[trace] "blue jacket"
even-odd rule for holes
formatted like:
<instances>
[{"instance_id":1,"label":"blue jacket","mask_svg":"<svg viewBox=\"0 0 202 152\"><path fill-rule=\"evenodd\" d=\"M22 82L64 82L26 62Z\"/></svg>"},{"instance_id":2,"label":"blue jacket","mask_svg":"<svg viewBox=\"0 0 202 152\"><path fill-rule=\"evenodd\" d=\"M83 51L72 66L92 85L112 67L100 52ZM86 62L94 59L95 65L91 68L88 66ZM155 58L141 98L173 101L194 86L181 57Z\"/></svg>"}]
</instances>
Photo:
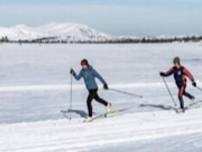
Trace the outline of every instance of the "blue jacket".
<instances>
[{"instance_id":1,"label":"blue jacket","mask_svg":"<svg viewBox=\"0 0 202 152\"><path fill-rule=\"evenodd\" d=\"M83 68L77 76L76 72L73 72L73 76L74 76L76 80L80 80L82 78L84 79L85 85L88 90L98 89L96 88L98 88L97 84L95 80L95 78L99 79L102 83L103 85L108 83L106 83L106 82L98 72L91 66L89 66L89 68L85 70Z\"/></svg>"}]
</instances>

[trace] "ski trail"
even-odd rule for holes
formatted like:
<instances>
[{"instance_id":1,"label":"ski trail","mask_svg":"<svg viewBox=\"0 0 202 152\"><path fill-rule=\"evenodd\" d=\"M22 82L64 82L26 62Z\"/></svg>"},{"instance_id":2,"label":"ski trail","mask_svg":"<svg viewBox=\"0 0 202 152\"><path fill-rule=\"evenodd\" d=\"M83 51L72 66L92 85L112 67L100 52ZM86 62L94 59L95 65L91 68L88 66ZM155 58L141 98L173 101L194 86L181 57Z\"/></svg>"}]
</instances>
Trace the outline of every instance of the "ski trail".
<instances>
[{"instance_id":1,"label":"ski trail","mask_svg":"<svg viewBox=\"0 0 202 152\"><path fill-rule=\"evenodd\" d=\"M113 144L120 144L137 141L143 141L147 140L151 141L157 139L164 138L181 135L186 135L198 133L202 133L202 121L201 117L202 113L201 109L195 109L191 110L184 114L177 114L171 111L169 112L147 112L127 114L115 117L104 119L99 119L91 123L82 123L82 119L76 119L72 121L64 120L31 123L27 123L4 125L0 126L1 133L0 134L0 151L7 152L40 152L44 151L49 152L81 152L86 151L108 145Z\"/></svg>"},{"instance_id":2,"label":"ski trail","mask_svg":"<svg viewBox=\"0 0 202 152\"><path fill-rule=\"evenodd\" d=\"M54 91L59 90L57 91L69 90L70 88L69 84L47 84L45 85L24 85L6 86L0 86L0 92L15 92L32 91ZM151 82L149 83L138 83L120 84L114 84L110 85L111 88L120 89L140 88L149 87L154 88L152 87L159 88L163 87L163 83L155 82ZM77 85L73 85L73 90L81 90L86 88L82 85L81 85L75 84ZM169 83L170 86L174 87L174 85L173 83ZM99 85L100 88L102 88L102 85Z\"/></svg>"}]
</instances>

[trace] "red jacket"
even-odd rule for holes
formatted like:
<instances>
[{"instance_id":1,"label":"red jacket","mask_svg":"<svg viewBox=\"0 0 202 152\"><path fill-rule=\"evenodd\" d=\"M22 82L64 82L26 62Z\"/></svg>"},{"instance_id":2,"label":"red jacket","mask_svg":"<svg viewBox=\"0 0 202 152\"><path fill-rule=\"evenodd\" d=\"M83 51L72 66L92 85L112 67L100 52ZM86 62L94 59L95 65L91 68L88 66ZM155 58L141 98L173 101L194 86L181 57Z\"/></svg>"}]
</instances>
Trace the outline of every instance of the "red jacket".
<instances>
[{"instance_id":1,"label":"red jacket","mask_svg":"<svg viewBox=\"0 0 202 152\"><path fill-rule=\"evenodd\" d=\"M169 76L173 74L174 76L175 81L178 86L186 85L187 79L188 78L192 81L194 81L194 77L193 76L189 71L188 69L183 66L180 66L180 68L178 68L174 66L166 72L164 72L164 76Z\"/></svg>"}]
</instances>

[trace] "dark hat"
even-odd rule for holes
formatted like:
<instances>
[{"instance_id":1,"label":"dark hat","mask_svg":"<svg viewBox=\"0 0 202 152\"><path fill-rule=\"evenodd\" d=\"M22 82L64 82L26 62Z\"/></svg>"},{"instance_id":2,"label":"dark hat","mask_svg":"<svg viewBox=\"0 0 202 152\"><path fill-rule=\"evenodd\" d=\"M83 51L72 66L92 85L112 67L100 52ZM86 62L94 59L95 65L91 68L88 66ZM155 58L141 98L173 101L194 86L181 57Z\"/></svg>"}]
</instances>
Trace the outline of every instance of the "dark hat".
<instances>
[{"instance_id":1,"label":"dark hat","mask_svg":"<svg viewBox=\"0 0 202 152\"><path fill-rule=\"evenodd\" d=\"M82 59L80 64L82 65L86 65L89 66L88 60L86 59Z\"/></svg>"},{"instance_id":2,"label":"dark hat","mask_svg":"<svg viewBox=\"0 0 202 152\"><path fill-rule=\"evenodd\" d=\"M180 64L180 58L179 57L175 57L173 60L173 63L176 64Z\"/></svg>"}]
</instances>

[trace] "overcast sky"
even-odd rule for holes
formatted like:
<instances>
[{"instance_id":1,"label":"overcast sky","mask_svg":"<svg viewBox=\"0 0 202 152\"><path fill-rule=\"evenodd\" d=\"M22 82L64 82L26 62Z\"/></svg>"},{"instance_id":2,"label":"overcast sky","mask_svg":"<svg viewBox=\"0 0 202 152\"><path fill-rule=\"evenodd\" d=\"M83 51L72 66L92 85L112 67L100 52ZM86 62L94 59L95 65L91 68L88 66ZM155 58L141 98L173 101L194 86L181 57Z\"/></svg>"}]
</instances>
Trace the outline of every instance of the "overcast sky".
<instances>
[{"instance_id":1,"label":"overcast sky","mask_svg":"<svg viewBox=\"0 0 202 152\"><path fill-rule=\"evenodd\" d=\"M52 22L73 22L85 24L98 30L115 35L131 35L135 36L150 35L170 35L193 34L202 34L202 0L0 0L0 26L12 26L18 24L26 24L34 26L45 24Z\"/></svg>"}]
</instances>

